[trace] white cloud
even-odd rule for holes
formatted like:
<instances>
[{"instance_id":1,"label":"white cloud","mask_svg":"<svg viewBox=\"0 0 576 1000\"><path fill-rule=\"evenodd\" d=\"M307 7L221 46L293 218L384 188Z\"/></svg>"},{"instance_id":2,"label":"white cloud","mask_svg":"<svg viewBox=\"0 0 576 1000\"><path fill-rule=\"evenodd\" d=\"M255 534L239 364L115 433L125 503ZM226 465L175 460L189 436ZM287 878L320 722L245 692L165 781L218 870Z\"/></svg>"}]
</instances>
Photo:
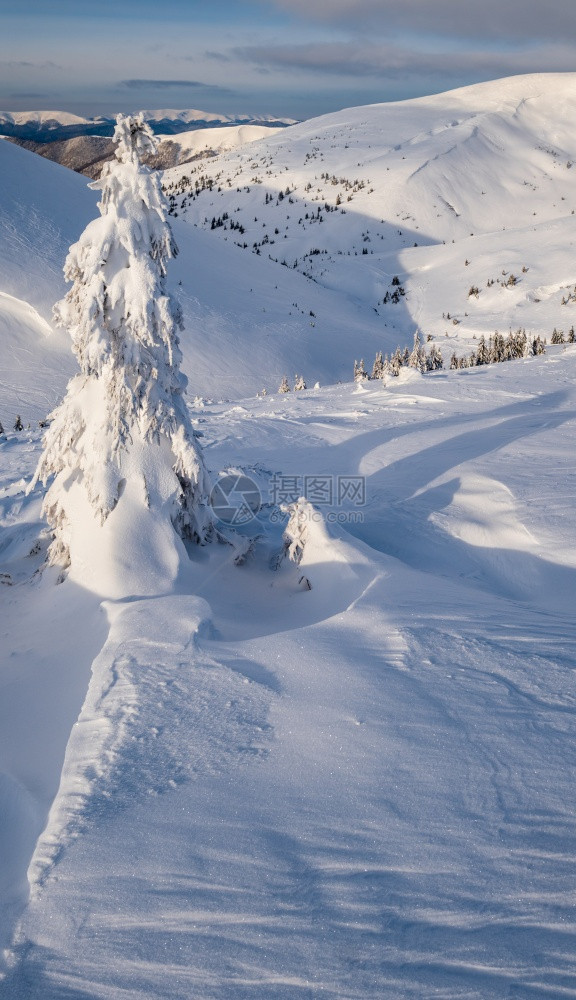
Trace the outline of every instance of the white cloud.
<instances>
[{"instance_id":1,"label":"white cloud","mask_svg":"<svg viewBox=\"0 0 576 1000\"><path fill-rule=\"evenodd\" d=\"M576 46L561 46L546 45L541 47L504 52L483 49L461 52L426 51L387 43L380 45L372 43L352 41L316 44L266 45L250 46L234 49L235 56L257 66L279 70L302 70L339 76L393 79L408 75L413 78L442 77L446 80L476 75L505 76L510 74L570 70L576 67Z\"/></svg>"}]
</instances>

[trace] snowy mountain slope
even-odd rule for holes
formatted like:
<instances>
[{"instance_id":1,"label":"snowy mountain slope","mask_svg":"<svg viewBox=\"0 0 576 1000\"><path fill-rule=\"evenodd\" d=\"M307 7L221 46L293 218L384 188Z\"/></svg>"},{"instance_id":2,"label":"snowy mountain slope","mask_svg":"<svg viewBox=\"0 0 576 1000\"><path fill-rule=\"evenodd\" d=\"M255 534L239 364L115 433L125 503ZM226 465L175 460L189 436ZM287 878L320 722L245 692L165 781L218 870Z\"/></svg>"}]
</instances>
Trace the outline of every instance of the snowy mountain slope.
<instances>
[{"instance_id":1,"label":"snowy mountain slope","mask_svg":"<svg viewBox=\"0 0 576 1000\"><path fill-rule=\"evenodd\" d=\"M368 316L346 296L330 293L298 274L241 253L236 247L217 244L209 236L175 220L175 233L180 252L171 269L171 277L184 308L183 348L192 397L196 394L237 397L266 389L275 391L283 375L303 371L308 380L335 381L348 378L354 341L373 354L381 344L377 316ZM4 321L19 357L34 356L38 342L43 353L36 356L53 372L48 395L52 406L62 394L75 365L66 335L54 329L46 338L53 305L68 290L61 271L70 245L77 240L89 220L97 215L96 194L88 189L85 179L5 142L0 145L0 166L5 187L0 207L0 311L7 310ZM17 411L26 423L46 417L46 408L37 394L33 370L29 382L29 399L23 384L13 384L13 372L21 363L5 352L0 362L0 421L10 427ZM41 330L34 332L29 323L20 324L11 304L13 297L21 301L24 316L28 304L38 313Z\"/></svg>"},{"instance_id":2,"label":"snowy mountain slope","mask_svg":"<svg viewBox=\"0 0 576 1000\"><path fill-rule=\"evenodd\" d=\"M159 139L172 142L181 149L180 156L181 162L185 162L185 156L189 159L200 156L209 156L228 151L242 145L256 141L275 133L282 126L253 124L245 125L238 125L232 124L225 127L216 127L209 129L198 129L188 132L181 133L177 136L158 134Z\"/></svg>"},{"instance_id":3,"label":"snowy mountain slope","mask_svg":"<svg viewBox=\"0 0 576 1000\"><path fill-rule=\"evenodd\" d=\"M62 272L63 262L69 246L96 211L96 194L88 190L85 180L59 167L22 150L10 143L1 143L0 148L0 168L2 179L2 199L0 203L0 290L10 295L26 300L49 322L51 315L52 305L66 287Z\"/></svg>"},{"instance_id":4,"label":"snowy mountain slope","mask_svg":"<svg viewBox=\"0 0 576 1000\"><path fill-rule=\"evenodd\" d=\"M452 309L447 300L438 314L436 300L430 303L424 291L428 269L439 278L439 245L453 243L461 252L449 261L441 284L460 285L466 292L482 278L464 263L476 257L477 240L489 235L491 251L509 274L516 259L532 253L542 240L549 242L549 225L565 220L569 230L576 207L576 145L572 123L576 112L576 74L551 74L513 78L411 101L351 109L306 122L246 150L233 152L209 163L166 171L165 182L179 216L207 229L223 218L210 235L236 242L250 252L288 263L321 284L347 292L381 317L388 349L410 336L416 323L438 336L442 313ZM547 334L566 317L558 308L551 325L548 301L528 314L534 333ZM395 273L409 289L400 306L385 300ZM458 332L465 344L477 330L477 322L468 322L460 305ZM537 299L540 281L530 272L522 276L523 295ZM522 310L510 310L508 301L503 311L513 325L523 324ZM511 228L515 254L509 258Z\"/></svg>"},{"instance_id":5,"label":"snowy mountain slope","mask_svg":"<svg viewBox=\"0 0 576 1000\"><path fill-rule=\"evenodd\" d=\"M21 111L17 112L0 112L0 126L27 126L36 130L48 130L52 128L82 125L88 124L91 120L71 113L58 111Z\"/></svg>"},{"instance_id":6,"label":"snowy mountain slope","mask_svg":"<svg viewBox=\"0 0 576 1000\"><path fill-rule=\"evenodd\" d=\"M2 197L0 201L0 326L3 348L0 360L0 421L11 428L16 413L20 413L25 423L42 419L57 401L75 367L68 337L52 327L51 320L53 304L67 291L61 268L69 246L96 211L96 197L87 188L84 180L9 143L0 143L0 175L2 179Z\"/></svg>"},{"instance_id":7,"label":"snowy mountain slope","mask_svg":"<svg viewBox=\"0 0 576 1000\"><path fill-rule=\"evenodd\" d=\"M228 404L209 404L194 413L212 473L232 466L256 477L266 502L259 517L260 541L251 562L235 569L224 546L197 556L174 595L106 604L109 636L94 664L90 689L70 740L59 793L30 870L33 892L0 994L11 1000L61 1000L63 996L272 1000L326 996L344 999L559 997L575 996L572 862L576 833L571 803L575 718L573 593L576 580L572 444L576 406L576 347L567 347L527 361L425 377L410 373L390 385L345 386ZM317 502L318 519L309 521L302 563L270 568L285 521L276 519L279 490L295 495L327 476L335 489L331 502ZM36 431L0 446L3 475L12 482L6 509L13 535L37 532L37 496L23 498L18 480L35 462L40 440ZM60 614L74 596L68 583L26 582L26 556L14 549L2 558L20 586L6 589L11 630L20 635L31 603L52 597ZM12 733L19 713L35 711L42 695L32 685L24 708L4 680L0 718ZM364 502L337 501L337 479L365 476ZM64 655L53 695L64 688L77 663ZM27 638L27 661L33 664L43 633ZM45 739L28 739L31 772ZM94 612L85 611L86 635L96 637ZM22 877L23 851L11 873Z\"/></svg>"},{"instance_id":8,"label":"snowy mountain slope","mask_svg":"<svg viewBox=\"0 0 576 1000\"><path fill-rule=\"evenodd\" d=\"M166 132L186 131L192 128L201 128L207 125L214 127L222 125L243 125L280 127L295 124L295 120L290 118L280 118L270 115L261 115L241 114L233 115L217 114L196 110L159 109L142 111L144 118L148 122L155 132L162 133L162 124L166 123Z\"/></svg>"},{"instance_id":9,"label":"snowy mountain slope","mask_svg":"<svg viewBox=\"0 0 576 1000\"><path fill-rule=\"evenodd\" d=\"M0 292L0 336L3 360L0 366L0 393L2 420L6 428L11 428L17 415L26 423L40 419L50 412L58 398L64 372L71 372L70 345L62 335L55 334L49 325L32 306L22 300ZM43 372L43 378L38 380L38 370Z\"/></svg>"},{"instance_id":10,"label":"snowy mountain slope","mask_svg":"<svg viewBox=\"0 0 576 1000\"><path fill-rule=\"evenodd\" d=\"M250 145L250 149L165 173L168 185L185 171L201 186L196 198L176 198L174 226L181 252L173 271L185 309L184 354L191 395L241 397L264 389L275 391L283 375L303 374L309 384L348 380L355 357L371 362L377 350L390 351L411 341L416 325L439 344L445 358L470 351L471 338L522 326L549 339L555 327L567 333L574 323L573 175L570 117L574 96L573 74L513 79L413 102L356 109L303 124ZM0 209L0 290L31 304L49 323L52 303L64 293L61 269L67 250L95 211L95 198L80 180L4 143L0 148L7 190ZM0 420L10 423L23 396L19 393L1 407ZM449 189L460 198L458 217L438 199ZM67 355L54 399L61 393L72 369ZM406 294L393 301L395 275ZM23 419L38 419L46 414L33 406ZM212 193L201 188L209 177L219 180ZM343 203L330 213L322 206L335 204L339 194ZM359 184L333 184L332 176Z\"/></svg>"}]
</instances>

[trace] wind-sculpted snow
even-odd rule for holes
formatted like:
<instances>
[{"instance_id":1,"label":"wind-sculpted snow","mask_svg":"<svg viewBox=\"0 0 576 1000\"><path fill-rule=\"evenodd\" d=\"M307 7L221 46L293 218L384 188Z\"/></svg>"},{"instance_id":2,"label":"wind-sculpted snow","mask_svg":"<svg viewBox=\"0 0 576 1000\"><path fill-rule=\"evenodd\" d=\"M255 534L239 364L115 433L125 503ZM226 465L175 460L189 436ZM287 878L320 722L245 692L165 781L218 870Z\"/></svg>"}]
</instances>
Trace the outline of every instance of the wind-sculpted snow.
<instances>
[{"instance_id":1,"label":"wind-sculpted snow","mask_svg":"<svg viewBox=\"0 0 576 1000\"><path fill-rule=\"evenodd\" d=\"M9 1000L61 1000L65 997L287 1000L325 996L340 1000L416 1000L437 994L446 1000L563 997L576 995L573 860L576 836L572 789L576 741L573 598L576 584L573 460L576 347L557 347L542 357L460 372L316 390L227 404L208 403L194 413L213 474L233 467L256 480L263 499L253 557L239 568L225 545L195 557L172 596L106 604L110 634L93 666L90 688L69 739L60 787L30 870L34 895L23 915L0 996ZM301 504L289 530L297 563L282 558L279 485L303 495L304 481L364 477L364 502ZM70 581L55 589L48 576L35 589L25 582L24 555L10 549L16 586L8 587L14 634L21 634L30 598L58 594L60 613L74 595ZM15 475L7 502L12 533L18 526L19 476L34 464L39 438L10 435L0 455ZM34 713L40 696L30 684L25 710L4 683L0 719ZM70 654L52 680L54 702L77 667ZM17 778L30 794L39 765L30 750L30 767ZM14 858L13 885L22 885L25 844ZM29 637L28 661L39 656L36 639ZM24 902L19 892L11 919Z\"/></svg>"},{"instance_id":2,"label":"wind-sculpted snow","mask_svg":"<svg viewBox=\"0 0 576 1000\"><path fill-rule=\"evenodd\" d=\"M240 668L231 669L202 650L198 637L210 626L210 608L201 598L175 597L106 605L111 630L105 646L94 663L88 695L69 742L59 793L31 864L29 875L33 894L49 879L68 844L109 816L170 791L182 783L240 765L244 754L257 756L266 752L268 725L266 721L270 692L258 685L250 684Z\"/></svg>"},{"instance_id":3,"label":"wind-sculpted snow","mask_svg":"<svg viewBox=\"0 0 576 1000\"><path fill-rule=\"evenodd\" d=\"M40 522L41 490L24 493L41 449L39 430L8 431L0 445L0 848L2 1000L319 1000L490 1000L576 997L574 768L576 757L574 450L576 345L548 345L546 354L501 364L425 375L403 368L401 377L276 394L282 376L350 378L354 357L393 345L417 323L450 355L486 333L519 325L542 336L571 327L575 302L572 136L573 76L508 81L400 105L355 110L295 128L292 152L284 135L259 147L288 158L257 169L290 168L257 185L255 160L229 157L247 176L220 192L204 190L174 222L181 253L174 264L190 336L182 346L193 395L214 389L214 399L196 398L191 415L211 476L249 477L263 502L255 520L239 529L254 539L248 560L237 567L229 545L190 550L178 569L105 603L70 576L61 586L43 563L49 539ZM278 193L333 169L332 155L360 181L344 216L333 211L277 237L301 256L307 240L329 231L333 251L307 258L308 277L275 261L233 245L239 231L210 224L227 204L275 238L273 222L301 208ZM33 342L47 344L44 307L25 292L26 277L4 259L19 287L5 288L9 357L15 371ZM53 392L53 369L21 364L20 396ZM139 559L158 544L158 533L132 523ZM381 214L384 201L397 212L407 192L412 220ZM396 274L407 295L381 304ZM377 219L384 220L384 252L372 254ZM351 233L359 253L337 253ZM30 259L45 289L40 254ZM518 154L514 162L500 147L510 141Z\"/></svg>"}]
</instances>

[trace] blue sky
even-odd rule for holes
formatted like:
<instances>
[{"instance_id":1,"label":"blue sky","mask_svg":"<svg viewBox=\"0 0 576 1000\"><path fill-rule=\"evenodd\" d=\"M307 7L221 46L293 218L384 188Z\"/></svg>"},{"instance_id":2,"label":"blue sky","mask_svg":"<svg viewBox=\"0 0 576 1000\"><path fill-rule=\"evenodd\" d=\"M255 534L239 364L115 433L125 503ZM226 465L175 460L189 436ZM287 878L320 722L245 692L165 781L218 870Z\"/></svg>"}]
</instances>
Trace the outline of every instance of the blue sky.
<instances>
[{"instance_id":1,"label":"blue sky","mask_svg":"<svg viewBox=\"0 0 576 1000\"><path fill-rule=\"evenodd\" d=\"M87 115L156 108L193 108L230 113L266 113L302 118L353 105L408 98L522 72L576 71L576 0L319 0L96 0L88 5L81 0L0 0L0 110L59 109Z\"/></svg>"}]
</instances>

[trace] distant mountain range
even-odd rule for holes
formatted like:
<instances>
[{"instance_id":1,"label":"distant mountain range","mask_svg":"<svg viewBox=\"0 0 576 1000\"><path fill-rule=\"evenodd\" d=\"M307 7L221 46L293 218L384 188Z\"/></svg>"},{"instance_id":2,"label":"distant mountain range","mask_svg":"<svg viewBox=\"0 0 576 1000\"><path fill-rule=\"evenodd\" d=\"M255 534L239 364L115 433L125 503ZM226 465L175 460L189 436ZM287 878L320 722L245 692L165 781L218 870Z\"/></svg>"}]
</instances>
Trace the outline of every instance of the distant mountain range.
<instances>
[{"instance_id":1,"label":"distant mountain range","mask_svg":"<svg viewBox=\"0 0 576 1000\"><path fill-rule=\"evenodd\" d=\"M209 159L238 146L267 137L281 130L284 126L260 125L239 125L232 124L220 127L196 128L179 134L157 135L158 145L157 152L144 158L144 162L153 169L162 170L197 160ZM105 163L114 157L115 143L111 137L87 135L49 142L9 137L5 137L5 141L16 144L50 160L93 179L98 178Z\"/></svg>"},{"instance_id":2,"label":"distant mountain range","mask_svg":"<svg viewBox=\"0 0 576 1000\"><path fill-rule=\"evenodd\" d=\"M85 136L112 137L116 116L100 116L86 119L63 111L23 111L19 112L0 112L0 135L40 143L50 143ZM181 110L161 109L144 111L144 116L155 133L166 135L174 135L199 129L244 125L255 125L267 127L284 127L295 124L294 119L273 117L269 115L221 115L193 109Z\"/></svg>"}]
</instances>

